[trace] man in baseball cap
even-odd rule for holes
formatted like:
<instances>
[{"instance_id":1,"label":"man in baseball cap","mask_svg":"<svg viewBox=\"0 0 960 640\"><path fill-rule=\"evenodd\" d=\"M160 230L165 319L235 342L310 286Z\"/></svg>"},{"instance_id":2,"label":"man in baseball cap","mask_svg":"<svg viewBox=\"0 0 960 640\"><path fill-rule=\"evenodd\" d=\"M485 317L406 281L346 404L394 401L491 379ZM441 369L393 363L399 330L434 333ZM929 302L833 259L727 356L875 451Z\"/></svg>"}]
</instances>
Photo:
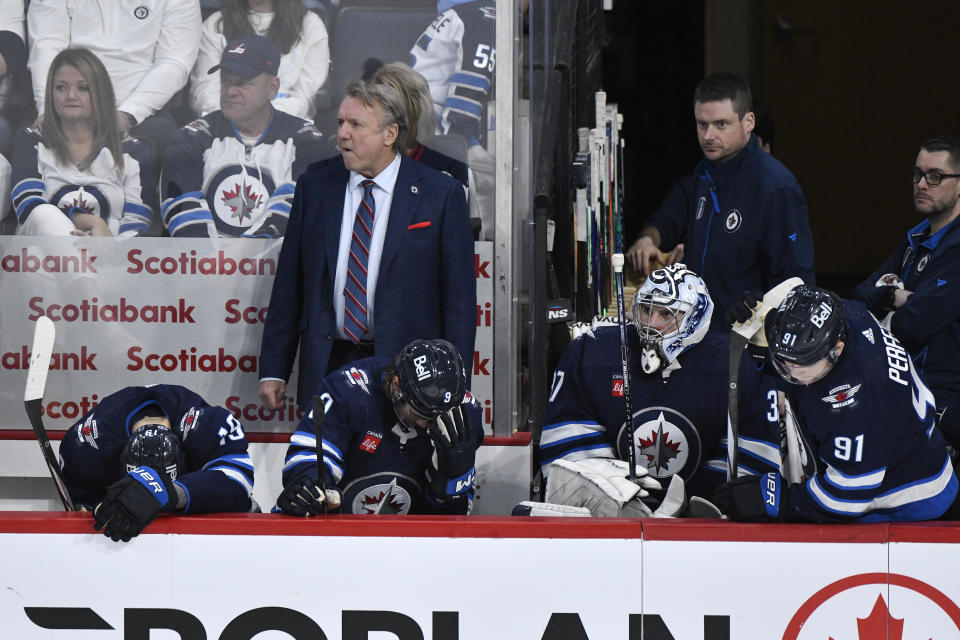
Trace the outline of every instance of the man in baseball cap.
<instances>
[{"instance_id":1,"label":"man in baseball cap","mask_svg":"<svg viewBox=\"0 0 960 640\"><path fill-rule=\"evenodd\" d=\"M230 42L223 51L220 63L210 68L207 74L212 74L221 69L232 72L244 78L252 78L263 73L276 77L281 57L281 53L274 43L264 36L253 35L237 39Z\"/></svg>"}]
</instances>

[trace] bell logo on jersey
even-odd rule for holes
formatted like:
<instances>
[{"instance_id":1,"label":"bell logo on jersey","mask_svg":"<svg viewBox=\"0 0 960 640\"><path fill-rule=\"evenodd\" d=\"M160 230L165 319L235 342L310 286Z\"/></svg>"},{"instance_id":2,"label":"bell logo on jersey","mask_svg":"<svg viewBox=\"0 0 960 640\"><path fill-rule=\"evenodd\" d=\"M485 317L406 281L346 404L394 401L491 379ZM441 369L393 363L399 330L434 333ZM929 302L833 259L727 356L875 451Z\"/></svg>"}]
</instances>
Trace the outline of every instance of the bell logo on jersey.
<instances>
[{"instance_id":1,"label":"bell logo on jersey","mask_svg":"<svg viewBox=\"0 0 960 640\"><path fill-rule=\"evenodd\" d=\"M427 359L427 355L422 355L414 358L415 371L418 381L421 381L431 376L431 372L424 367Z\"/></svg>"},{"instance_id":2,"label":"bell logo on jersey","mask_svg":"<svg viewBox=\"0 0 960 640\"><path fill-rule=\"evenodd\" d=\"M858 384L854 386L848 384L844 384L829 390L829 395L821 398L823 402L831 404L833 409L836 409L853 404L855 400L853 396L860 390L862 384Z\"/></svg>"},{"instance_id":3,"label":"bell logo on jersey","mask_svg":"<svg viewBox=\"0 0 960 640\"><path fill-rule=\"evenodd\" d=\"M367 431L359 447L363 451L369 453L374 453L382 440L382 434L371 431Z\"/></svg>"},{"instance_id":4,"label":"bell logo on jersey","mask_svg":"<svg viewBox=\"0 0 960 640\"><path fill-rule=\"evenodd\" d=\"M624 397L623 379L622 375L613 375L612 382L611 397Z\"/></svg>"}]
</instances>

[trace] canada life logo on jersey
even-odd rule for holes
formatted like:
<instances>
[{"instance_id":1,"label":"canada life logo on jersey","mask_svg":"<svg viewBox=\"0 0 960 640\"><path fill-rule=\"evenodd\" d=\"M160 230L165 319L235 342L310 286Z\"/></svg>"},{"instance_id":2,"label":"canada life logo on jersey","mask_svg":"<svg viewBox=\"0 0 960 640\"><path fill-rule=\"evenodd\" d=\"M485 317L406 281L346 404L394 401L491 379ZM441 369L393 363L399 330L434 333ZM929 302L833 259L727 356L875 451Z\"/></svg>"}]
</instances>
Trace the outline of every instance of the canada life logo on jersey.
<instances>
[{"instance_id":1,"label":"canada life logo on jersey","mask_svg":"<svg viewBox=\"0 0 960 640\"><path fill-rule=\"evenodd\" d=\"M635 458L638 464L646 467L650 476L659 479L665 479L679 473L684 480L689 479L699 466L701 455L701 444L698 431L686 416L669 407L649 407L634 414L634 434ZM624 424L619 435L618 453L625 451L626 431Z\"/></svg>"},{"instance_id":2,"label":"canada life logo on jersey","mask_svg":"<svg viewBox=\"0 0 960 640\"><path fill-rule=\"evenodd\" d=\"M825 586L804 602L789 622L782 636L782 640L941 640L960 637L960 608L950 597L926 582L900 574L880 572L849 576Z\"/></svg>"},{"instance_id":3,"label":"canada life logo on jersey","mask_svg":"<svg viewBox=\"0 0 960 640\"><path fill-rule=\"evenodd\" d=\"M611 397L624 397L623 376L621 375L615 375L612 378Z\"/></svg>"},{"instance_id":4,"label":"canada life logo on jersey","mask_svg":"<svg viewBox=\"0 0 960 640\"><path fill-rule=\"evenodd\" d=\"M382 440L383 434L372 431L367 431L359 447L363 451L369 453L374 453Z\"/></svg>"}]
</instances>

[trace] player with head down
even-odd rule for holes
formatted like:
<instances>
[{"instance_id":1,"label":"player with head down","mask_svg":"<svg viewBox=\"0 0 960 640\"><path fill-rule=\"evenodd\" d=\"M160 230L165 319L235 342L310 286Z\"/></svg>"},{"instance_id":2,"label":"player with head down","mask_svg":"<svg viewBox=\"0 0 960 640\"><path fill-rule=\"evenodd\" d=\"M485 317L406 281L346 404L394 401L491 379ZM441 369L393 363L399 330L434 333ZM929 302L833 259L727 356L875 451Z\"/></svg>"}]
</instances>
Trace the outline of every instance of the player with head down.
<instances>
[{"instance_id":1,"label":"player with head down","mask_svg":"<svg viewBox=\"0 0 960 640\"><path fill-rule=\"evenodd\" d=\"M472 503L475 453L484 438L479 404L466 388L466 378L461 357L454 346L445 340L414 340L393 358L376 356L358 360L327 376L316 391L315 410L323 410L323 416L307 415L291 437L283 471L283 490L276 503L280 510L290 515L307 516L333 511L356 514L467 514ZM322 477L318 470L317 449L318 438L322 451Z\"/></svg>"},{"instance_id":2,"label":"player with head down","mask_svg":"<svg viewBox=\"0 0 960 640\"><path fill-rule=\"evenodd\" d=\"M250 497L255 479L243 427L226 408L209 406L199 395L181 386L160 384L147 387L127 387L106 397L64 434L60 449L64 480L75 504L94 512L94 527L115 541L127 541L136 536L161 513L188 514L214 512L247 512L258 509Z\"/></svg>"},{"instance_id":3,"label":"player with head down","mask_svg":"<svg viewBox=\"0 0 960 640\"><path fill-rule=\"evenodd\" d=\"M634 296L633 321L626 334L634 435L635 459L644 489L626 481L629 440L627 432L619 332L617 326L598 326L574 339L566 348L555 371L539 448L540 463L547 481L546 502L588 507L593 515L654 515L646 503L656 506L665 493L656 489L682 478L688 495L708 498L726 476L726 442L728 334L709 330L713 304L703 279L680 263L653 271ZM739 434L741 474L758 474L779 467L779 418L775 401L775 378L757 369L748 355L744 355L740 389L743 426ZM670 507L675 515L683 510Z\"/></svg>"},{"instance_id":4,"label":"player with head down","mask_svg":"<svg viewBox=\"0 0 960 640\"><path fill-rule=\"evenodd\" d=\"M768 314L764 322L770 360L783 381L785 435L784 468L756 477L739 478L718 488L713 501L730 518L749 521L861 522L930 520L943 516L958 494L958 484L936 418L933 395L918 374L908 353L891 333L881 326L862 303L842 300L833 293L807 284L792 289L776 309Z\"/></svg>"}]
</instances>

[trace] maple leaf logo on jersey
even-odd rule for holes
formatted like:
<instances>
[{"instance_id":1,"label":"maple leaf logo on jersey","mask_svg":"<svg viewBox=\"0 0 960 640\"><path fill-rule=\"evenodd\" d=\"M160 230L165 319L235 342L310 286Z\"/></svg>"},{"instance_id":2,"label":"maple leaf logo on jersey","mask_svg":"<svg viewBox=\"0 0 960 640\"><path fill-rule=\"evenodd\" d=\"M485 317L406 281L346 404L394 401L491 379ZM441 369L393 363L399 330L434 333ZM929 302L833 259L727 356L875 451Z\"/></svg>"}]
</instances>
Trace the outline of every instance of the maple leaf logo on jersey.
<instances>
[{"instance_id":1,"label":"maple leaf logo on jersey","mask_svg":"<svg viewBox=\"0 0 960 640\"><path fill-rule=\"evenodd\" d=\"M904 619L897 619L891 615L882 595L878 595L876 602L870 614L865 618L857 618L857 624L859 640L872 640L885 637L889 640L902 640L903 636ZM831 635L830 640L835 640Z\"/></svg>"},{"instance_id":2,"label":"maple leaf logo on jersey","mask_svg":"<svg viewBox=\"0 0 960 640\"><path fill-rule=\"evenodd\" d=\"M380 490L375 493L364 494L361 498L361 507L365 513L372 514L399 514L404 513L405 503L398 494L394 493L396 486L396 478L384 490Z\"/></svg>"},{"instance_id":3,"label":"maple leaf logo on jersey","mask_svg":"<svg viewBox=\"0 0 960 640\"><path fill-rule=\"evenodd\" d=\"M86 194L81 191L78 196L75 196L72 200L61 201L60 208L64 213L68 213L74 209L80 209L84 212L90 214L96 214L96 207L85 198Z\"/></svg>"},{"instance_id":4,"label":"maple leaf logo on jersey","mask_svg":"<svg viewBox=\"0 0 960 640\"><path fill-rule=\"evenodd\" d=\"M238 224L242 225L247 220L252 219L252 211L258 207L261 201L261 197L252 189L250 185L243 185L235 184L236 190L232 191L225 189L221 197L222 202L232 211L232 217L236 218Z\"/></svg>"},{"instance_id":5,"label":"maple leaf logo on jersey","mask_svg":"<svg viewBox=\"0 0 960 640\"><path fill-rule=\"evenodd\" d=\"M861 389L862 384L858 384L854 386L848 384L844 384L834 388L829 391L829 395L821 398L826 403L831 404L834 409L849 405L855 402L854 395Z\"/></svg>"},{"instance_id":6,"label":"maple leaf logo on jersey","mask_svg":"<svg viewBox=\"0 0 960 640\"><path fill-rule=\"evenodd\" d=\"M670 461L679 455L680 443L669 440L664 434L663 415L661 412L660 421L656 431L652 433L650 438L639 437L640 455L647 456L647 469L653 469L658 473L666 469Z\"/></svg>"}]
</instances>

